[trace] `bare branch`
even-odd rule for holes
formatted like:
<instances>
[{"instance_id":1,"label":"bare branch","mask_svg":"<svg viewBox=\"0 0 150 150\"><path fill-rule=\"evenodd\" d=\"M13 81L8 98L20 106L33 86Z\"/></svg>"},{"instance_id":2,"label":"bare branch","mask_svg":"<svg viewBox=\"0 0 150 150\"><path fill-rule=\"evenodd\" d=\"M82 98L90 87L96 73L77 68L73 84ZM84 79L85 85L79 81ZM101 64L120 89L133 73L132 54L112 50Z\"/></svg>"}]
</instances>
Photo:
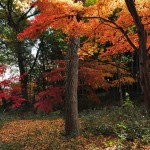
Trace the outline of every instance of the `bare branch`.
<instances>
[{"instance_id":1,"label":"bare branch","mask_svg":"<svg viewBox=\"0 0 150 150\"><path fill-rule=\"evenodd\" d=\"M40 49L40 47L37 51L36 56L32 65L29 71L28 70L28 75L31 74L31 73L33 70L36 64L37 59L39 55Z\"/></svg>"},{"instance_id":2,"label":"bare branch","mask_svg":"<svg viewBox=\"0 0 150 150\"><path fill-rule=\"evenodd\" d=\"M27 15L33 8L33 6L31 6L28 10L28 11L22 14L20 18L19 18L17 22L19 23L20 22L25 19L27 19ZM33 14L32 15L33 17ZM29 17L28 16L28 18L29 18Z\"/></svg>"},{"instance_id":3,"label":"bare branch","mask_svg":"<svg viewBox=\"0 0 150 150\"><path fill-rule=\"evenodd\" d=\"M108 64L114 66L114 67L118 67L118 66L109 62L103 61L97 58L96 60L104 64ZM83 49L78 45L75 43L72 44L76 45L79 49L80 47L80 50L84 52L90 56L94 56L93 55ZM126 68L119 66L119 68L124 70L129 71L129 70L130 69Z\"/></svg>"},{"instance_id":4,"label":"bare branch","mask_svg":"<svg viewBox=\"0 0 150 150\"><path fill-rule=\"evenodd\" d=\"M16 27L16 25L12 17L12 0L8 0L7 5L8 15L7 13L8 17L8 22L10 26Z\"/></svg>"},{"instance_id":5,"label":"bare branch","mask_svg":"<svg viewBox=\"0 0 150 150\"><path fill-rule=\"evenodd\" d=\"M4 9L6 9L6 5L5 7L0 1L0 6Z\"/></svg>"}]
</instances>

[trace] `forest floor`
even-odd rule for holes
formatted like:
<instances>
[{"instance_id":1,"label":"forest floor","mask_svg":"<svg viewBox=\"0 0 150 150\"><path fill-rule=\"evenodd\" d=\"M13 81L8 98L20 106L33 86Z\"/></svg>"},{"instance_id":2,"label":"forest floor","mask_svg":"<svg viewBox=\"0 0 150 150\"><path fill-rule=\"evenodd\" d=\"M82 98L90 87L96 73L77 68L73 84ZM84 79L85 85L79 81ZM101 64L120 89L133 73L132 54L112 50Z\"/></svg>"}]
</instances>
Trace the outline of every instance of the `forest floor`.
<instances>
[{"instance_id":1,"label":"forest floor","mask_svg":"<svg viewBox=\"0 0 150 150\"><path fill-rule=\"evenodd\" d=\"M64 132L64 122L62 118L57 115L53 113L49 115L32 116L34 114L29 114L22 120L21 117L16 117L4 114L0 114L0 150L131 150L150 150L150 127L150 119L146 118L141 121L140 116L139 119L140 122L131 120L130 116L125 116L128 117L125 121L125 117L121 115L126 111L119 108L117 110L113 108L108 110L104 109L99 111L97 110L89 110L84 112L80 114L80 123L81 131L79 136L75 137L70 137L66 138ZM132 123L133 127L130 127L129 119ZM134 116L134 120L136 120L136 116ZM114 110L116 112L110 112ZM145 127L141 126L143 121L143 126ZM113 117L117 114L117 116Z\"/></svg>"}]
</instances>

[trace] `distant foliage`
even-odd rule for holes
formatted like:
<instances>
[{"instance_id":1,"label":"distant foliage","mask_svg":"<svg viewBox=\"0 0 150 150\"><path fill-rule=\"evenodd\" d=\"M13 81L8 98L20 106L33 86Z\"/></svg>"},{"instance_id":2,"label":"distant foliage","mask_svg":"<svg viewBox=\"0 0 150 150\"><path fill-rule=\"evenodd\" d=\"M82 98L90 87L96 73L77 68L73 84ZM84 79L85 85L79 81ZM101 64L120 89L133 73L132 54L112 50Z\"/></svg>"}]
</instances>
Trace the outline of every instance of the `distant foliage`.
<instances>
[{"instance_id":1,"label":"distant foliage","mask_svg":"<svg viewBox=\"0 0 150 150\"><path fill-rule=\"evenodd\" d=\"M43 72L43 77L44 77L47 83L46 89L43 91L39 92L37 96L36 97L36 101L34 107L37 108L42 111L47 112L47 113L52 111L53 109L53 104L57 103L61 103L63 100L62 101L63 89L64 89L63 86L62 86L58 83L64 79L64 74L63 76L64 70L64 68L62 68L58 65L54 65L54 67L50 72L44 73Z\"/></svg>"},{"instance_id":2,"label":"distant foliage","mask_svg":"<svg viewBox=\"0 0 150 150\"><path fill-rule=\"evenodd\" d=\"M3 79L5 80L0 81L0 103L2 107L3 105L4 109L17 108L21 106L23 102L27 101L23 98L22 99L21 90L21 86L19 82L20 77L16 76L14 77L12 77L8 79ZM0 76L3 76L4 72L6 69L6 67L2 66L4 67L0 68L1 72L0 71Z\"/></svg>"},{"instance_id":3,"label":"distant foliage","mask_svg":"<svg viewBox=\"0 0 150 150\"><path fill-rule=\"evenodd\" d=\"M89 61L85 61L85 62L81 60L79 62L79 71L78 86L79 104L82 105L85 103L85 100L90 101L96 104L100 104L100 98L98 94L96 93L96 89L102 89L107 91L109 88L118 86L119 85L118 80L114 79L114 76L116 72L117 74L117 70L115 66L114 67L108 64L103 64L99 62L89 59ZM43 73L43 77L45 80L46 84L44 89L38 92L37 96L36 97L36 101L34 105L36 109L46 112L51 112L53 109L53 105L58 104L63 102L63 94L65 77L65 73L66 65L64 60L55 60L55 61L51 63L54 65L51 65L52 69L48 71ZM127 72L122 69L121 71L122 77L123 78L121 82L121 84L132 84L135 80L131 78ZM132 80L129 83L128 80ZM81 107L82 109L82 106L78 106ZM41 85L36 85L39 86Z\"/></svg>"}]
</instances>

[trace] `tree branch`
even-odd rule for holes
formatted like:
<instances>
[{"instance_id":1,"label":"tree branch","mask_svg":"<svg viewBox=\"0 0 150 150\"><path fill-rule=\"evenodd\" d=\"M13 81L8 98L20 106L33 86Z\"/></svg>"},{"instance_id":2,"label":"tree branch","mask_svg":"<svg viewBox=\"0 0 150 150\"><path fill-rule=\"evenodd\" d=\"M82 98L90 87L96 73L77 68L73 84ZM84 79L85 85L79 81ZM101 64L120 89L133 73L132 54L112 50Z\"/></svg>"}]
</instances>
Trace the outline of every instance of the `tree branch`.
<instances>
[{"instance_id":1,"label":"tree branch","mask_svg":"<svg viewBox=\"0 0 150 150\"><path fill-rule=\"evenodd\" d=\"M25 19L26 19L27 15L34 7L32 5L28 10L28 11L22 14L20 18L19 18L17 22L19 23L20 22Z\"/></svg>"},{"instance_id":2,"label":"tree branch","mask_svg":"<svg viewBox=\"0 0 150 150\"><path fill-rule=\"evenodd\" d=\"M16 27L16 25L12 17L12 0L8 0L7 4L8 16L8 22L11 27Z\"/></svg>"},{"instance_id":3,"label":"tree branch","mask_svg":"<svg viewBox=\"0 0 150 150\"><path fill-rule=\"evenodd\" d=\"M114 66L114 67L118 67L118 66L109 62L106 62L101 60L97 58L96 60L104 64L108 64ZM75 43L72 44L76 45L79 49L80 47L80 50L84 52L90 56L94 56L88 52L84 50L78 45ZM124 70L129 71L129 69L119 66L119 68Z\"/></svg>"},{"instance_id":4,"label":"tree branch","mask_svg":"<svg viewBox=\"0 0 150 150\"><path fill-rule=\"evenodd\" d=\"M6 9L6 5L5 7L0 1L0 6L4 9Z\"/></svg>"},{"instance_id":5,"label":"tree branch","mask_svg":"<svg viewBox=\"0 0 150 150\"><path fill-rule=\"evenodd\" d=\"M41 48L39 48L36 54L36 56L32 65L29 71L28 70L28 75L31 74L31 73L33 70L36 64L37 59L39 55L40 49Z\"/></svg>"},{"instance_id":6,"label":"tree branch","mask_svg":"<svg viewBox=\"0 0 150 150\"><path fill-rule=\"evenodd\" d=\"M104 21L105 22L111 23L112 24L116 26L116 29L120 30L123 35L124 35L128 42L134 50L138 50L138 49L133 43L127 34L122 27L118 25L114 22L106 19L99 16L97 17L84 17L82 18L87 18L96 19L96 18ZM114 27L113 26L113 28L114 28Z\"/></svg>"}]
</instances>

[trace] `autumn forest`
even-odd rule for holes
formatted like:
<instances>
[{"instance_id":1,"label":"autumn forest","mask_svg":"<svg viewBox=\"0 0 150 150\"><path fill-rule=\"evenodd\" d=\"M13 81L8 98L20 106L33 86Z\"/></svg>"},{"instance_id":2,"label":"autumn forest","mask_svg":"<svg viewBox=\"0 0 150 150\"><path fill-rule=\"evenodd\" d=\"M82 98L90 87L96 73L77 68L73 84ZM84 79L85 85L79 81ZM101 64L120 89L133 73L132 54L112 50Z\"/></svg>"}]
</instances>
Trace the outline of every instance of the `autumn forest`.
<instances>
[{"instance_id":1,"label":"autumn forest","mask_svg":"<svg viewBox=\"0 0 150 150\"><path fill-rule=\"evenodd\" d=\"M150 0L1 0L0 3L0 150L150 150L150 47Z\"/></svg>"}]
</instances>

